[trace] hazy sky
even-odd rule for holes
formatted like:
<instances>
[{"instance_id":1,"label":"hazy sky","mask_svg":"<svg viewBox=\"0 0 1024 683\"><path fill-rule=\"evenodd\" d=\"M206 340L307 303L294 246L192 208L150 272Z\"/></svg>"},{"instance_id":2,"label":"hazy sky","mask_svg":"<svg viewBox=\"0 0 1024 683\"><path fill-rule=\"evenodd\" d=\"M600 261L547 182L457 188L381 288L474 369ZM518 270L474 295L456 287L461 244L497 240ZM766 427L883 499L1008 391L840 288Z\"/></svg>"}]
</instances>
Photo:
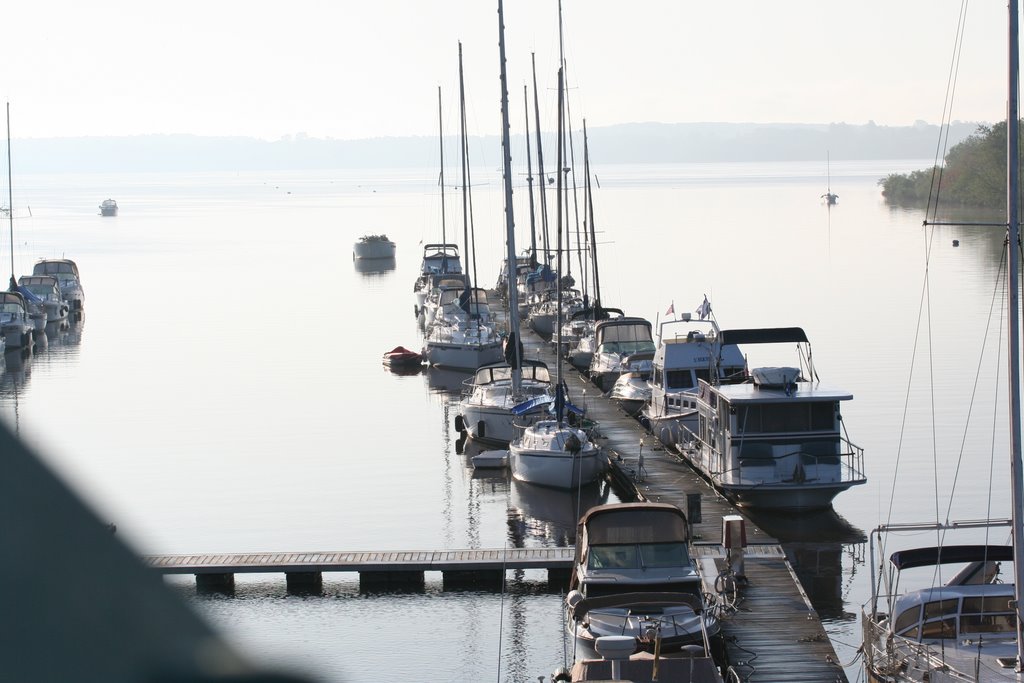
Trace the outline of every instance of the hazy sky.
<instances>
[{"instance_id":1,"label":"hazy sky","mask_svg":"<svg viewBox=\"0 0 1024 683\"><path fill-rule=\"evenodd\" d=\"M463 41L471 134L499 132L496 0L293 0L275 3L180 0L173 2L40 0L6 3L0 53L0 95L10 102L13 137L181 133L254 136L271 140L296 133L343 139L436 133L437 87L443 88L448 128L454 132L457 96L457 42ZM700 0L563 0L565 39L574 120L583 114L591 127L626 122L774 122L910 124L917 120L939 123L961 0ZM969 9L953 119L992 122L1005 117L1005 0L974 0ZM530 53L535 51L544 112L554 109L558 41L557 0L506 0L505 18L513 129L522 132L522 86L530 76Z\"/></svg>"}]
</instances>

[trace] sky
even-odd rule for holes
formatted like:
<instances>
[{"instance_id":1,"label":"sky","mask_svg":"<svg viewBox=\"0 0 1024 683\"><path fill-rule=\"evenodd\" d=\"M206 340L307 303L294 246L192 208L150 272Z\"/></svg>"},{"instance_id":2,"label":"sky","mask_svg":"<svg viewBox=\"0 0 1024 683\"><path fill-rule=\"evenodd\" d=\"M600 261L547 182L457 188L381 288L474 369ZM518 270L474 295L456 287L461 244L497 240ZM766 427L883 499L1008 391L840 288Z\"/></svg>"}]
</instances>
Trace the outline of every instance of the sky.
<instances>
[{"instance_id":1,"label":"sky","mask_svg":"<svg viewBox=\"0 0 1024 683\"><path fill-rule=\"evenodd\" d=\"M42 0L6 3L0 51L0 95L10 103L12 138L156 134L237 135L273 140L292 135L346 139L437 134L439 86L448 133L457 124L459 40L463 45L469 133L483 135L500 132L497 0L292 0L277 3L216 0L179 0L169 3L111 0ZM563 0L563 28L572 119L586 118L589 127L636 122L874 123L890 126L941 122L962 0L699 0ZM969 4L951 119L989 122L1005 118L1006 0L975 0ZM558 61L558 0L506 0L504 11L513 133L523 130L523 85L529 81L531 52L536 56L543 119L553 119Z\"/></svg>"}]
</instances>

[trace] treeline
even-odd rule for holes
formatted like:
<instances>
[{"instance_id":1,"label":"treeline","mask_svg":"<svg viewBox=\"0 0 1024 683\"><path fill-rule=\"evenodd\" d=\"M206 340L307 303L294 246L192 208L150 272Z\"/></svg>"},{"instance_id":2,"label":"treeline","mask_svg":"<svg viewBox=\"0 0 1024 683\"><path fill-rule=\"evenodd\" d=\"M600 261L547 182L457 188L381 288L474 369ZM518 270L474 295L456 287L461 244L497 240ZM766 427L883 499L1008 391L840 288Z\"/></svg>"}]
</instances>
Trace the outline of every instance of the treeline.
<instances>
[{"instance_id":1,"label":"treeline","mask_svg":"<svg viewBox=\"0 0 1024 683\"><path fill-rule=\"evenodd\" d=\"M981 124L974 133L952 147L946 156L944 168L923 169L906 174L891 174L879 181L883 195L889 203L925 207L931 198L944 204L957 204L997 209L1006 205L1006 159L1007 137L1005 121L991 126Z\"/></svg>"}]
</instances>

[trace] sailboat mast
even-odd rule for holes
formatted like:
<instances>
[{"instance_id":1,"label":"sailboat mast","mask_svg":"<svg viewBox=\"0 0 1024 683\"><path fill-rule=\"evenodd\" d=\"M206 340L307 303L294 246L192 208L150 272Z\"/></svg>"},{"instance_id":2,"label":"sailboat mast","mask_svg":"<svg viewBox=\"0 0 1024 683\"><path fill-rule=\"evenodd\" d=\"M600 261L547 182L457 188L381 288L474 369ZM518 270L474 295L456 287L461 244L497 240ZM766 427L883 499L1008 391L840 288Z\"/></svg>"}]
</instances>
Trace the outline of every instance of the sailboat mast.
<instances>
[{"instance_id":1,"label":"sailboat mast","mask_svg":"<svg viewBox=\"0 0 1024 683\"><path fill-rule=\"evenodd\" d=\"M587 217L586 223L589 229L591 252L591 258L593 265L594 295L594 311L596 320L600 313L599 309L601 300L597 252L596 229L594 223L594 216L589 158L588 139L585 119L583 119L585 189L587 205L585 208Z\"/></svg>"},{"instance_id":2,"label":"sailboat mast","mask_svg":"<svg viewBox=\"0 0 1024 683\"><path fill-rule=\"evenodd\" d=\"M6 105L7 152L8 180L8 210L11 252L11 279L10 284L12 289L17 287L17 282L15 278L14 255L13 226L13 204L11 150L10 122L9 109L9 101Z\"/></svg>"},{"instance_id":3,"label":"sailboat mast","mask_svg":"<svg viewBox=\"0 0 1024 683\"><path fill-rule=\"evenodd\" d=\"M1021 453L1020 348L1018 272L1019 232L1019 94L1018 89L1019 67L1018 37L1019 29L1017 0L1009 0L1009 46L1007 134L1007 238L1008 266L1007 270L1008 302L1008 353L1010 428L1013 534L1015 566L1015 596L1017 656L1016 672L1024 671L1024 556L1024 474L1022 470Z\"/></svg>"},{"instance_id":4,"label":"sailboat mast","mask_svg":"<svg viewBox=\"0 0 1024 683\"><path fill-rule=\"evenodd\" d=\"M469 239L469 215L468 206L466 125L462 49L461 40L458 44L459 68L460 125L460 148L462 179L462 195L464 234L465 258L470 259L471 246ZM467 263L463 269L465 276L465 289L472 293L472 283L476 275L475 271L471 273L470 263Z\"/></svg>"},{"instance_id":5,"label":"sailboat mast","mask_svg":"<svg viewBox=\"0 0 1024 683\"><path fill-rule=\"evenodd\" d=\"M539 100L536 75L535 53L531 53L532 71L534 97L535 121L537 126L536 133L537 151L538 157L539 189L544 249L544 264L549 266L550 262L549 252L550 246L546 200L546 188L547 180L544 170L542 137L540 123Z\"/></svg>"},{"instance_id":6,"label":"sailboat mast","mask_svg":"<svg viewBox=\"0 0 1024 683\"><path fill-rule=\"evenodd\" d=\"M535 215L533 188L532 164L530 142L528 92L526 84L524 82L524 107L525 129L526 151L528 170L527 174L531 236L531 265L534 269L537 264L537 249Z\"/></svg>"},{"instance_id":7,"label":"sailboat mast","mask_svg":"<svg viewBox=\"0 0 1024 683\"><path fill-rule=\"evenodd\" d=\"M511 278L513 276L516 259L514 228L512 177L512 167L510 147L509 116L503 12L503 0L498 0L499 50L501 96L503 168L505 203L507 262ZM522 361L519 350L521 345L518 309L518 292L513 279L508 288L510 341L512 342L514 358L513 369L511 373L513 393L519 394L521 386L521 371Z\"/></svg>"},{"instance_id":8,"label":"sailboat mast","mask_svg":"<svg viewBox=\"0 0 1024 683\"><path fill-rule=\"evenodd\" d=\"M438 90L439 139L440 153L440 177L441 199L442 227L442 243L447 244L446 233L445 204L444 155L443 124L441 90L439 85ZM442 271L447 272L447 258L442 254Z\"/></svg>"},{"instance_id":9,"label":"sailboat mast","mask_svg":"<svg viewBox=\"0 0 1024 683\"><path fill-rule=\"evenodd\" d=\"M562 388L562 319L563 289L559 283L557 287L555 332L556 336L556 419L560 425L563 417L564 403L565 399ZM556 221L557 237L556 241L557 269L558 274L562 272L562 255L563 249L562 238L563 216L562 205L563 174L559 172L557 186L557 217ZM563 71L560 66L558 73L558 114L557 137L557 152L558 168L561 169L563 162Z\"/></svg>"}]
</instances>

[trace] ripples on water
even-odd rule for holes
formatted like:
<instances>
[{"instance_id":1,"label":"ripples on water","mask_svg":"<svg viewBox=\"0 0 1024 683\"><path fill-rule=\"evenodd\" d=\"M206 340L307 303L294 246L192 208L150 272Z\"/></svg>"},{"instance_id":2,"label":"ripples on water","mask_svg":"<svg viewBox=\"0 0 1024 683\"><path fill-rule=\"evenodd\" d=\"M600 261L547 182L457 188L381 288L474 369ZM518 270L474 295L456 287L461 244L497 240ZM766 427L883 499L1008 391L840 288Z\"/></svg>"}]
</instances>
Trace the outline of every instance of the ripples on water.
<instances>
[{"instance_id":1,"label":"ripples on water","mask_svg":"<svg viewBox=\"0 0 1024 683\"><path fill-rule=\"evenodd\" d=\"M420 171L98 176L29 176L16 180L15 208L30 204L33 216L16 220L15 259L19 276L39 257L67 256L79 262L86 292L86 318L0 377L1 414L141 552L168 553L459 548L572 544L577 506L618 499L604 488L573 498L474 473L451 425L464 375L431 371L399 376L382 369L380 355L397 345L420 348L411 292L423 242L441 241L434 168ZM760 520L772 533L789 539L790 557L845 662L860 642L856 616L868 593L864 533L887 518L893 479L899 479L892 519L921 521L921 510L935 509L931 490L948 491L951 467L933 479L929 394L912 392L898 474L896 464L922 286L924 244L920 212L885 207L875 180L891 172L927 167L928 162L835 163L831 183L841 202L830 210L820 203L825 169L813 164L750 164L608 167L594 198L605 304L656 320L673 301L678 312L694 308L707 293L722 327L803 326L812 341L822 381L854 392L844 415L852 440L865 448L869 483L840 495L833 516ZM545 591L543 576L511 575L508 593L445 593L430 574L423 594L360 596L354 577L325 575L324 597L287 596L283 576L239 576L235 598L196 596L191 579L168 582L252 657L272 665L292 665L326 680L370 681L382 677L487 680L532 680L564 662L560 596ZM961 442L965 394L972 385L1000 257L1001 235L941 227L932 248L930 302L940 461L949 462ZM499 178L484 178L474 196L479 282L492 286L504 248ZM985 515L989 447L972 443L962 485L963 518ZM350 245L362 234L384 232L399 245L394 262L353 264ZM981 415L1003 414L988 384L975 409ZM95 216L98 201L112 195L122 209L116 219ZM516 188L517 224L526 227L526 187ZM447 229L461 230L461 218L452 212ZM1004 509L1006 496L996 490L993 505Z\"/></svg>"}]
</instances>

